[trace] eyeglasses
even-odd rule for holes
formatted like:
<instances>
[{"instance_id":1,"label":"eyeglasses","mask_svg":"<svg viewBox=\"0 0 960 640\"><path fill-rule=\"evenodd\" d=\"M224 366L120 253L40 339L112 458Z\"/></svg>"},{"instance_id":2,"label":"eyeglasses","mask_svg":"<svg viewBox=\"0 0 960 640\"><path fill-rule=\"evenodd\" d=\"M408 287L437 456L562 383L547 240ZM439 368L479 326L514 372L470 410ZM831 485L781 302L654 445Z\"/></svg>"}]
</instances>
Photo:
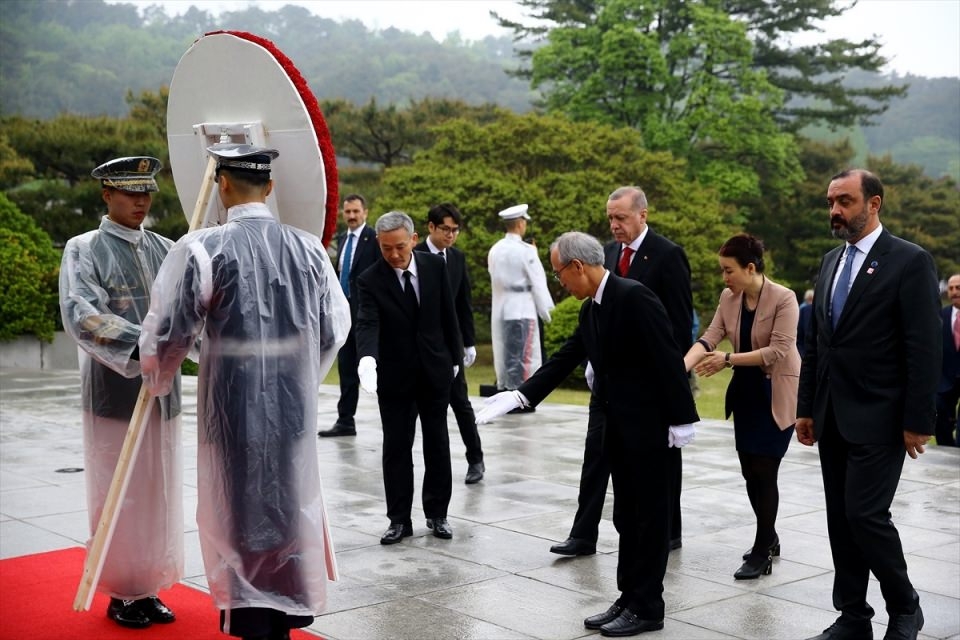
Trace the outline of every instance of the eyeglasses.
<instances>
[{"instance_id":1,"label":"eyeglasses","mask_svg":"<svg viewBox=\"0 0 960 640\"><path fill-rule=\"evenodd\" d=\"M574 260L571 260L558 270L553 272L553 276L557 281L561 281L560 275L562 272L572 264L573 264Z\"/></svg>"},{"instance_id":2,"label":"eyeglasses","mask_svg":"<svg viewBox=\"0 0 960 640\"><path fill-rule=\"evenodd\" d=\"M436 228L444 234L447 235L456 235L460 233L460 227L451 227L447 225L437 225Z\"/></svg>"}]
</instances>

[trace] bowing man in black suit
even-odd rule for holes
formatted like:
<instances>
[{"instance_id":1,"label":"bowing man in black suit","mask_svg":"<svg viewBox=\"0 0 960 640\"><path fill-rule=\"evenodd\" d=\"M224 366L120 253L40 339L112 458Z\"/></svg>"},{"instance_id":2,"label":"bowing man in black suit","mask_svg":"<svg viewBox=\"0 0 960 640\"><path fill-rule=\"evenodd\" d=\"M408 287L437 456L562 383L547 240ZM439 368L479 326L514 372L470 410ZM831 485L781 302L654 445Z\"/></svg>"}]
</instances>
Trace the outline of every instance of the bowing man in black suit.
<instances>
[{"instance_id":1,"label":"bowing man in black suit","mask_svg":"<svg viewBox=\"0 0 960 640\"><path fill-rule=\"evenodd\" d=\"M339 351L337 359L340 389L337 420L331 429L318 431L320 437L356 436L355 417L359 393L359 380L357 376L358 358L354 327L357 321L358 297L356 293L356 277L380 258L380 251L374 230L366 225L368 210L364 197L359 194L350 194L343 199L342 213L347 229L337 235L337 255L335 264L342 289L350 304L352 326L346 341Z\"/></svg>"},{"instance_id":2,"label":"bowing man in black suit","mask_svg":"<svg viewBox=\"0 0 960 640\"><path fill-rule=\"evenodd\" d=\"M664 612L663 583L669 551L670 469L667 449L681 447L693 440L693 423L699 420L679 347L671 337L672 327L663 305L652 291L640 283L613 275L604 266L603 248L593 237L577 232L563 233L551 247L550 257L555 276L576 299L587 299L581 307L578 327L564 345L530 378L517 389L492 396L477 417L480 424L520 406L537 405L587 357L595 369L591 404L603 412L602 450L610 466L614 490L613 521L620 535L617 581L621 595L607 611L583 620L587 629L600 629L603 636L626 636L663 628Z\"/></svg>"},{"instance_id":3,"label":"bowing man in black suit","mask_svg":"<svg viewBox=\"0 0 960 640\"><path fill-rule=\"evenodd\" d=\"M462 214L452 203L442 203L431 208L428 212L428 238L416 246L415 250L440 255L446 262L448 276L454 298L457 317L464 347L464 364L453 382L450 393L450 401L466 451L468 469L465 478L465 484L474 484L482 480L485 470L481 442L476 423L474 410L469 399L465 372L475 361L477 355L471 296L471 286L463 252L453 247L463 226Z\"/></svg>"},{"instance_id":4,"label":"bowing man in black suit","mask_svg":"<svg viewBox=\"0 0 960 640\"><path fill-rule=\"evenodd\" d=\"M452 489L449 443L446 416L451 386L463 362L462 341L444 261L439 256L413 251L417 238L412 220L404 212L392 211L376 221L377 239L383 258L358 276L359 307L356 330L360 386L367 392L377 392L383 430L382 460L389 527L380 540L382 544L393 544L412 534L411 512L414 492L412 451L418 414L421 422L425 471L422 492L423 511L435 537L450 539L453 532L447 520L447 511Z\"/></svg>"},{"instance_id":5,"label":"bowing man in black suit","mask_svg":"<svg viewBox=\"0 0 960 640\"><path fill-rule=\"evenodd\" d=\"M947 282L947 293L952 304L941 309L942 325L942 371L937 397L937 413L936 436L937 444L941 446L958 446L958 438L960 438L960 417L958 407L960 400L960 273L950 276Z\"/></svg>"},{"instance_id":6,"label":"bowing man in black suit","mask_svg":"<svg viewBox=\"0 0 960 640\"><path fill-rule=\"evenodd\" d=\"M672 334L681 352L686 353L692 343L693 310L690 267L683 248L655 232L647 224L647 198L639 187L627 186L618 188L608 197L607 218L615 240L604 247L604 265L611 273L640 282L656 294L665 308L670 321ZM568 539L551 547L551 552L563 555L589 555L595 551L610 471L602 453L603 411L591 404L585 443L577 510ZM682 462L680 449L672 449L668 453L671 470L671 501L670 528L671 550L681 547L681 525L680 496L682 480Z\"/></svg>"},{"instance_id":7,"label":"bowing man in black suit","mask_svg":"<svg viewBox=\"0 0 960 640\"><path fill-rule=\"evenodd\" d=\"M915 459L934 432L936 389L940 370L941 332L937 275L933 260L924 249L886 232L879 220L884 188L879 179L866 170L849 170L832 177L827 193L832 236L847 241L824 256L815 289L813 314L800 375L796 430L799 442L808 446L818 442L834 571L833 604L843 614L816 640L871 639L873 610L866 600L870 572L878 579L889 616L886 639L915 639L924 622L919 598L910 581L899 535L891 519L890 509L898 484L906 453Z\"/></svg>"}]
</instances>

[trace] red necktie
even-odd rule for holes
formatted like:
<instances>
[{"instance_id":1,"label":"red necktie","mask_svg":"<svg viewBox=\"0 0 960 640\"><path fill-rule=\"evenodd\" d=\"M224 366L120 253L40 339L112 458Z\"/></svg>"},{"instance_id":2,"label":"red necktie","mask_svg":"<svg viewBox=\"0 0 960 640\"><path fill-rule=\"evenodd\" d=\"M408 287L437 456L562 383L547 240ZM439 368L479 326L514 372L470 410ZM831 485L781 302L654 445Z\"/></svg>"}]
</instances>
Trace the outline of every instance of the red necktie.
<instances>
[{"instance_id":1,"label":"red necktie","mask_svg":"<svg viewBox=\"0 0 960 640\"><path fill-rule=\"evenodd\" d=\"M960 312L955 314L953 326L953 336L956 349L960 352Z\"/></svg>"},{"instance_id":2,"label":"red necktie","mask_svg":"<svg viewBox=\"0 0 960 640\"><path fill-rule=\"evenodd\" d=\"M618 266L618 275L625 278L630 264L630 259L635 250L629 247L624 247L621 256Z\"/></svg>"}]
</instances>

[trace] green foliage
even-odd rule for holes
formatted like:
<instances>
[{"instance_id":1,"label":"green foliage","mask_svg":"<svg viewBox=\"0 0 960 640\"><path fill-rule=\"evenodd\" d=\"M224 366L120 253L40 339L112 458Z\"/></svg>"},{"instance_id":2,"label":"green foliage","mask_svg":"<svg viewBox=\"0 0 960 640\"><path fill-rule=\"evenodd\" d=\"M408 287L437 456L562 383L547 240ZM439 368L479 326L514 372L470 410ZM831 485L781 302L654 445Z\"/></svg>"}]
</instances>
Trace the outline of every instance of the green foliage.
<instances>
[{"instance_id":1,"label":"green foliage","mask_svg":"<svg viewBox=\"0 0 960 640\"><path fill-rule=\"evenodd\" d=\"M550 356L556 352L574 332L579 323L579 312L583 302L569 296L559 302L551 312L551 322L544 325L544 342L546 353ZM584 366L580 365L562 384L561 387L570 388L587 389L584 374Z\"/></svg>"},{"instance_id":2,"label":"green foliage","mask_svg":"<svg viewBox=\"0 0 960 640\"><path fill-rule=\"evenodd\" d=\"M487 251L504 233L497 211L522 201L529 204L532 218L528 230L548 271L546 247L558 236L569 229L586 232L605 242L610 239L605 207L608 195L619 186L638 183L648 195L651 226L685 247L690 258L699 309L714 305L720 281L717 272L715 254L721 240L732 235L734 228L724 222L724 208L715 192L686 177L686 164L667 153L643 150L638 132L628 128L574 122L562 117L509 114L486 126L463 120L448 121L435 128L436 144L416 156L412 164L386 170L382 197L392 209L402 209L413 217L419 230L425 230L428 207L443 201L454 202L464 214L466 231L460 235L456 245L466 253L476 309L489 309L490 287L486 266ZM563 290L553 283L555 298L564 295Z\"/></svg>"},{"instance_id":3,"label":"green foliage","mask_svg":"<svg viewBox=\"0 0 960 640\"><path fill-rule=\"evenodd\" d=\"M0 341L8 341L24 334L31 334L47 341L52 341L57 318L57 284L59 259L50 242L50 238L25 215L4 195L0 193L0 286Z\"/></svg>"}]
</instances>

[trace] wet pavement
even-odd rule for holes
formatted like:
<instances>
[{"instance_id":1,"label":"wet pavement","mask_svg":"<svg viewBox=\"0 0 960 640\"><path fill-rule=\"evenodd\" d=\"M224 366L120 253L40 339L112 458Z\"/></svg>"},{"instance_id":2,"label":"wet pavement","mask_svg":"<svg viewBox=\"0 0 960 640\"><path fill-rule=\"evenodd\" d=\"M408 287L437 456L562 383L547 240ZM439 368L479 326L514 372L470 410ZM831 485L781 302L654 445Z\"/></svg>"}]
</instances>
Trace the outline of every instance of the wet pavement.
<instances>
[{"instance_id":1,"label":"wet pavement","mask_svg":"<svg viewBox=\"0 0 960 640\"><path fill-rule=\"evenodd\" d=\"M487 473L479 485L462 484L467 465L452 412L449 421L455 483L449 514L455 538L445 541L431 536L418 505L414 507L414 536L392 546L381 546L378 539L387 526L380 463L380 427L375 398L361 393L356 437L318 438L318 454L342 579L330 587L328 611L308 629L330 640L571 639L600 636L583 628L582 618L605 610L616 597L616 533L610 520L612 497L608 497L596 555L566 559L549 553L550 545L567 537L575 510L587 408L544 403L535 413L508 416L481 428ZM666 617L664 630L641 635L653 639L795 639L816 635L837 617L831 603L832 571L817 451L793 442L781 466L778 528L783 555L774 561L772 574L753 581L735 581L732 576L754 536L754 522L740 473L730 423L710 419L699 424L696 442L684 450L683 547L671 554L665 584ZM78 372L0 369L0 558L83 545L87 535L83 472L69 471L83 466ZM918 461L907 459L893 510L914 584L920 595L926 622L920 638L960 638L960 449L931 447ZM205 581L196 528L196 379L184 378L186 584L204 589ZM338 388L324 385L320 391L320 429L330 428L335 418ZM874 620L874 636L882 638L887 620L878 584L871 579L869 600L878 613ZM423 468L419 435L414 456L418 497Z\"/></svg>"}]
</instances>

